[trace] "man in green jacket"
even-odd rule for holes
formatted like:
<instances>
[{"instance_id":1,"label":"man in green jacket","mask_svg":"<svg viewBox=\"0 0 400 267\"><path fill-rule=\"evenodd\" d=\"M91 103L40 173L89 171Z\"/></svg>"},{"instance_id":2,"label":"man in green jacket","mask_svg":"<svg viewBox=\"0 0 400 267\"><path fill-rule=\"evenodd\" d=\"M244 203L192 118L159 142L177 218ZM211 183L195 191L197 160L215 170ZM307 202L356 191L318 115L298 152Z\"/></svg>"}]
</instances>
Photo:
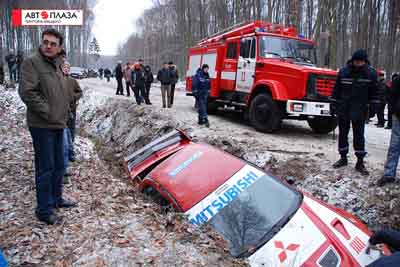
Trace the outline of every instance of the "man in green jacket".
<instances>
[{"instance_id":1,"label":"man in green jacket","mask_svg":"<svg viewBox=\"0 0 400 267\"><path fill-rule=\"evenodd\" d=\"M38 219L50 225L55 224L60 222L60 218L54 212L54 208L66 208L75 207L76 203L70 202L62 198L62 189L63 175L65 170L64 166L63 145L63 131L67 126L68 115L71 101L60 66L61 61L57 54L61 51L63 40L63 35L54 29L47 29L42 34L42 42L38 52L24 60L21 67L21 80L19 88L19 93L21 98L27 107L27 122L32 138L35 157L35 174L37 205L36 214Z\"/></svg>"}]
</instances>

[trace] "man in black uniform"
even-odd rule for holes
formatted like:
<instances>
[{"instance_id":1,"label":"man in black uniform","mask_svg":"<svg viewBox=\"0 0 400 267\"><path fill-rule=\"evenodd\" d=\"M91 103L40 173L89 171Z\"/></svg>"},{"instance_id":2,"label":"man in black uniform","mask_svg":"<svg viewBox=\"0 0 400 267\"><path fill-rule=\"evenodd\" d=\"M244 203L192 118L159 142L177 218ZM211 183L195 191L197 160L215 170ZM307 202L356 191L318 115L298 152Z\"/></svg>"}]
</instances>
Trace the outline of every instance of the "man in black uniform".
<instances>
[{"instance_id":1,"label":"man in black uniform","mask_svg":"<svg viewBox=\"0 0 400 267\"><path fill-rule=\"evenodd\" d=\"M370 65L367 54L365 50L360 49L356 51L348 62L346 67L342 68L339 72L334 90L332 96L334 102L332 105L332 111L338 116L339 132L339 142L338 147L341 158L332 167L339 168L348 165L347 155L349 151L348 136L351 124L353 130L353 144L357 161L355 169L363 175L370 175L364 164L364 158L367 153L365 150L365 143L364 132L366 117L368 113L372 114L376 114L379 104L377 92L377 73Z\"/></svg>"},{"instance_id":2,"label":"man in black uniform","mask_svg":"<svg viewBox=\"0 0 400 267\"><path fill-rule=\"evenodd\" d=\"M124 95L123 92L123 87L122 82L123 76L122 65L122 61L118 61L118 63L115 69L115 77L117 81L117 88L116 95Z\"/></svg>"}]
</instances>

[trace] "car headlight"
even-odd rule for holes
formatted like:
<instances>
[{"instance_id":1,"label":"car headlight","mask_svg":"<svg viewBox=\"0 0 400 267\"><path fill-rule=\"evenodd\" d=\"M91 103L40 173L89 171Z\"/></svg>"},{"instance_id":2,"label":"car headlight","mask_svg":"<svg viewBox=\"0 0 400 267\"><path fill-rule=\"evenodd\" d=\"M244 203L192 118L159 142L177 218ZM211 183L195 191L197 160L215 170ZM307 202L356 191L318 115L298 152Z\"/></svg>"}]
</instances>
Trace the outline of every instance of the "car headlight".
<instances>
[{"instance_id":1,"label":"car headlight","mask_svg":"<svg viewBox=\"0 0 400 267\"><path fill-rule=\"evenodd\" d=\"M318 261L318 265L322 267L339 267L340 265L340 258L336 251L331 247L330 247L321 257Z\"/></svg>"}]
</instances>

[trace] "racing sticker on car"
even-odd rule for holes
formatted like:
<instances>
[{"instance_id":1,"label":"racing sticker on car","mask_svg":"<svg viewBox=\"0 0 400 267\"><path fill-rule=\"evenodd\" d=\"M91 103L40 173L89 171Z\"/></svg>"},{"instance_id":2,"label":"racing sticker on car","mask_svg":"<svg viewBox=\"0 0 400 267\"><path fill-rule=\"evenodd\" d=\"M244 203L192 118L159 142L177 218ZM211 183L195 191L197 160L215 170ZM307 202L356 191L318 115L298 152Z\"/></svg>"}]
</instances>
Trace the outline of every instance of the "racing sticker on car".
<instances>
[{"instance_id":1,"label":"racing sticker on car","mask_svg":"<svg viewBox=\"0 0 400 267\"><path fill-rule=\"evenodd\" d=\"M261 171L249 165L246 165L235 174L227 181L204 199L189 210L185 213L189 216L189 222L196 226L200 226L208 221L227 205L231 202L243 192L246 188L250 186L265 174Z\"/></svg>"},{"instance_id":2,"label":"racing sticker on car","mask_svg":"<svg viewBox=\"0 0 400 267\"><path fill-rule=\"evenodd\" d=\"M178 166L173 170L168 173L169 176L174 177L179 173L185 169L189 166L196 160L202 156L203 152L201 151L197 151L197 152L193 154L190 158L186 160Z\"/></svg>"},{"instance_id":3,"label":"racing sticker on car","mask_svg":"<svg viewBox=\"0 0 400 267\"><path fill-rule=\"evenodd\" d=\"M287 252L291 251L292 252L297 250L300 246L301 245L292 243L285 247L282 241L276 241L274 242L275 246L279 251L278 257L281 263L285 262L288 257Z\"/></svg>"},{"instance_id":4,"label":"racing sticker on car","mask_svg":"<svg viewBox=\"0 0 400 267\"><path fill-rule=\"evenodd\" d=\"M357 236L351 241L350 245L354 250L355 252L356 250L357 254L361 254L364 249L366 248L366 244Z\"/></svg>"}]
</instances>

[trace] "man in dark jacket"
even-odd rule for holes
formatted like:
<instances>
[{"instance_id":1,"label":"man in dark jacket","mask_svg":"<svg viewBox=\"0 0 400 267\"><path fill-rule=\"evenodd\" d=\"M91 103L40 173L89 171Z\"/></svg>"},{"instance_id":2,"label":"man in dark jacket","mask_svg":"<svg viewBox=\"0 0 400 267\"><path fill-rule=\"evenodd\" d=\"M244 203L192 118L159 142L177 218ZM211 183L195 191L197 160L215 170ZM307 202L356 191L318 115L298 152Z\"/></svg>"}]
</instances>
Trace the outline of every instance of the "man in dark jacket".
<instances>
[{"instance_id":1,"label":"man in dark jacket","mask_svg":"<svg viewBox=\"0 0 400 267\"><path fill-rule=\"evenodd\" d=\"M149 101L146 97L145 90L145 80L144 73L139 63L134 63L134 68L132 72L132 83L135 97L137 105L141 105L143 98L148 105Z\"/></svg>"},{"instance_id":2,"label":"man in dark jacket","mask_svg":"<svg viewBox=\"0 0 400 267\"><path fill-rule=\"evenodd\" d=\"M123 77L122 62L123 61L118 61L118 63L116 67L114 73L115 71L115 77L117 81L117 88L116 95L124 95L123 92L123 86L122 81Z\"/></svg>"},{"instance_id":3,"label":"man in dark jacket","mask_svg":"<svg viewBox=\"0 0 400 267\"><path fill-rule=\"evenodd\" d=\"M207 103L210 90L210 80L208 71L210 67L206 64L203 64L202 68L197 70L196 74L193 76L192 83L192 92L195 97L198 104L198 124L203 126L203 123L206 127L210 126L208 119L207 110Z\"/></svg>"},{"instance_id":4,"label":"man in dark jacket","mask_svg":"<svg viewBox=\"0 0 400 267\"><path fill-rule=\"evenodd\" d=\"M71 97L69 119L68 117L67 125L71 135L71 140L72 142L70 147L69 148L69 161L74 162L75 160L74 142L75 138L76 120L76 115L78 104L79 99L82 97L83 93L82 89L80 88L79 84L76 79L72 78L69 74L70 70L70 66L68 62L65 62L64 65L64 69L63 69L65 77L65 83L69 91Z\"/></svg>"},{"instance_id":5,"label":"man in dark jacket","mask_svg":"<svg viewBox=\"0 0 400 267\"><path fill-rule=\"evenodd\" d=\"M150 94L151 84L153 83L154 79L153 74L149 65L146 65L144 68L145 86L145 99L146 99L149 101L145 103L152 106L152 104L150 100Z\"/></svg>"},{"instance_id":6,"label":"man in dark jacket","mask_svg":"<svg viewBox=\"0 0 400 267\"><path fill-rule=\"evenodd\" d=\"M176 65L175 66L171 60L168 64L169 65L169 69L171 74L171 86L170 99L170 103L171 107L173 106L174 96L175 86L179 79L179 76L178 71Z\"/></svg>"},{"instance_id":7,"label":"man in dark jacket","mask_svg":"<svg viewBox=\"0 0 400 267\"><path fill-rule=\"evenodd\" d=\"M385 245L389 247L393 254L389 256L384 256L375 261L366 267L396 267L400 266L400 232L393 230L387 229L389 230L382 230L377 232L372 235L369 241L370 245L378 247L381 250Z\"/></svg>"},{"instance_id":8,"label":"man in dark jacket","mask_svg":"<svg viewBox=\"0 0 400 267\"><path fill-rule=\"evenodd\" d=\"M395 182L398 163L400 155L400 101L400 77L396 77L392 83L389 100L392 107L393 114L392 117L392 128L390 144L384 169L384 173L383 177L378 180L378 186L382 186L388 183Z\"/></svg>"},{"instance_id":9,"label":"man in dark jacket","mask_svg":"<svg viewBox=\"0 0 400 267\"><path fill-rule=\"evenodd\" d=\"M68 171L69 161L75 162L75 155L74 146L75 134L76 116L76 112L79 99L82 97L82 91L78 82L74 78L70 77L70 65L67 61L63 61L62 68L64 76L64 81L69 93L70 99L70 110L66 129L64 129L64 164L66 170L64 174L64 184L69 183L69 178L70 174Z\"/></svg>"},{"instance_id":10,"label":"man in dark jacket","mask_svg":"<svg viewBox=\"0 0 400 267\"><path fill-rule=\"evenodd\" d=\"M17 57L14 53L14 51L15 50L11 49L9 54L5 57L6 62L8 63L8 67L9 71L10 81L12 81L16 82L17 80Z\"/></svg>"},{"instance_id":11,"label":"man in dark jacket","mask_svg":"<svg viewBox=\"0 0 400 267\"><path fill-rule=\"evenodd\" d=\"M18 51L17 56L17 81L19 82L21 74L21 66L24 59L24 55L23 51Z\"/></svg>"},{"instance_id":12,"label":"man in dark jacket","mask_svg":"<svg viewBox=\"0 0 400 267\"><path fill-rule=\"evenodd\" d=\"M105 68L104 72L104 76L107 80L107 82L110 82L110 78L112 74L111 70L109 68Z\"/></svg>"},{"instance_id":13,"label":"man in dark jacket","mask_svg":"<svg viewBox=\"0 0 400 267\"><path fill-rule=\"evenodd\" d=\"M102 79L103 79L103 72L104 72L103 68L99 68L98 70L99 74L99 78Z\"/></svg>"},{"instance_id":14,"label":"man in dark jacket","mask_svg":"<svg viewBox=\"0 0 400 267\"><path fill-rule=\"evenodd\" d=\"M346 67L342 68L339 72L332 96L334 103L332 104L333 112L337 114L339 127L339 142L338 146L341 159L336 162L332 167L339 168L348 165L347 155L349 151L348 135L351 125L353 129L353 144L357 161L355 169L363 175L370 175L365 167L364 162L364 158L367 153L365 150L365 143L364 132L366 116L369 108L371 114L375 114L379 104L377 93L377 73L369 64L368 57L366 51L360 49L355 52Z\"/></svg>"},{"instance_id":15,"label":"man in dark jacket","mask_svg":"<svg viewBox=\"0 0 400 267\"><path fill-rule=\"evenodd\" d=\"M157 78L160 81L161 85L162 102L163 108L166 108L168 104L168 108L172 107L171 106L170 100L171 88L171 81L172 79L170 70L169 70L167 62L164 62L163 67L163 68L158 71Z\"/></svg>"},{"instance_id":16,"label":"man in dark jacket","mask_svg":"<svg viewBox=\"0 0 400 267\"><path fill-rule=\"evenodd\" d=\"M37 53L24 60L21 67L21 80L19 88L19 93L21 98L27 107L27 121L32 138L35 156L35 174L37 205L36 214L38 219L48 224L54 224L60 221L60 218L53 212L54 208L67 208L76 206L76 204L65 200L62 196L62 180L64 171L63 138L63 132L67 125L68 115L70 108L70 96L66 87L60 66L61 62L58 56L63 42L63 35L54 29L49 29L42 32L42 43Z\"/></svg>"}]
</instances>

